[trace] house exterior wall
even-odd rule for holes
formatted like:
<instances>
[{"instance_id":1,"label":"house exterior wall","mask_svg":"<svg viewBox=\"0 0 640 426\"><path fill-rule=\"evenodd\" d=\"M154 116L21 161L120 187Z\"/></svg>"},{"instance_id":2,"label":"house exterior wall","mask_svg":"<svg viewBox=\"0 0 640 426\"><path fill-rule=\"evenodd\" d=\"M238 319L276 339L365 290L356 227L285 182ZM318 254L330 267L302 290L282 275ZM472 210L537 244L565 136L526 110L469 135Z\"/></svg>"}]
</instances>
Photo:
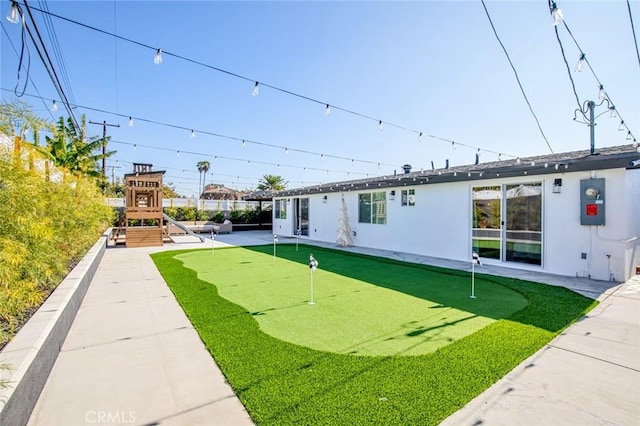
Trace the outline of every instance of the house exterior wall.
<instances>
[{"instance_id":1,"label":"house exterior wall","mask_svg":"<svg viewBox=\"0 0 640 426\"><path fill-rule=\"evenodd\" d=\"M484 263L529 270L538 270L568 276L589 276L594 279L623 281L629 278L640 258L638 238L640 227L640 170L613 169L609 170L551 174L540 176L524 176L504 179L500 178L426 185L391 187L367 191L339 192L289 197L287 219L273 219L274 233L294 236L293 199L309 197L309 238L326 242L335 242L337 237L338 212L344 196L348 209L350 226L356 234L353 238L353 245L470 262L472 247L472 187L542 182L542 209L543 253L541 266L489 259L483 259ZM580 224L580 180L591 178L605 178L605 198L606 221L604 226L584 226ZM387 199L387 224L358 223L358 193L385 191ZM415 206L401 206L401 193L403 189L415 189ZM561 193L553 193L553 183L556 178L562 179ZM390 199L390 192L395 190L395 199Z\"/></svg>"}]
</instances>

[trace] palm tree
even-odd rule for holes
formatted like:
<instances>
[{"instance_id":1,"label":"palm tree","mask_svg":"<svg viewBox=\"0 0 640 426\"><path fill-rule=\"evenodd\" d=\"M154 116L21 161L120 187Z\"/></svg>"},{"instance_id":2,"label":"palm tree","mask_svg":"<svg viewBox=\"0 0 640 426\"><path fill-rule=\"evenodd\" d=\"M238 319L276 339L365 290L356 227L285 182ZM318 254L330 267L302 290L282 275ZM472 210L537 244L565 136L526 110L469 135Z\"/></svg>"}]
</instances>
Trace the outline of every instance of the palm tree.
<instances>
[{"instance_id":1,"label":"palm tree","mask_svg":"<svg viewBox=\"0 0 640 426\"><path fill-rule=\"evenodd\" d=\"M288 182L284 181L283 177L276 175L264 175L259 181L257 188L260 190L273 190L275 191L284 190Z\"/></svg>"},{"instance_id":2,"label":"palm tree","mask_svg":"<svg viewBox=\"0 0 640 426\"><path fill-rule=\"evenodd\" d=\"M199 161L197 164L197 168L200 173L200 177L199 186L200 197L202 197L202 193L204 192L206 180L206 174L210 169L210 162L208 161Z\"/></svg>"}]
</instances>

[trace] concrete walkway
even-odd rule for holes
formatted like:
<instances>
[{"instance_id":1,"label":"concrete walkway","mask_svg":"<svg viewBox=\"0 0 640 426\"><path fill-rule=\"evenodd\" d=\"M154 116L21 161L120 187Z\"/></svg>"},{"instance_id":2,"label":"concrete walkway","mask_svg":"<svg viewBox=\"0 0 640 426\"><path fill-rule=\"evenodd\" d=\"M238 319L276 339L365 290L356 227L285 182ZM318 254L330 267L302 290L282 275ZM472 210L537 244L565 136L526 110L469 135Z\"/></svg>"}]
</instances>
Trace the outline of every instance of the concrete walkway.
<instances>
[{"instance_id":1,"label":"concrete walkway","mask_svg":"<svg viewBox=\"0 0 640 426\"><path fill-rule=\"evenodd\" d=\"M30 419L29 425L135 424L140 425L251 425L250 418L226 381L149 257L149 252L158 250L141 248L131 249L117 248L107 250L62 348L57 360ZM200 244L166 245L163 249L188 248L200 247Z\"/></svg>"},{"instance_id":2,"label":"concrete walkway","mask_svg":"<svg viewBox=\"0 0 640 426\"><path fill-rule=\"evenodd\" d=\"M146 425L234 425L251 424L251 420L225 380L148 256L149 252L187 248L210 247L213 242L195 243L186 236L180 243L159 248L107 250L31 418L29 425L135 424ZM447 420L444 425L528 425L533 424L640 425L640 276L622 285L579 278L565 277L487 265L477 272L508 276L564 286L601 301L596 309ZM344 250L415 262L462 269L470 269L469 262L459 262L395 252L351 247ZM272 242L272 233L260 231L247 231L218 236L214 246L263 244ZM303 242L335 248L335 245L301 240ZM280 237L280 243L296 240Z\"/></svg>"}]
</instances>

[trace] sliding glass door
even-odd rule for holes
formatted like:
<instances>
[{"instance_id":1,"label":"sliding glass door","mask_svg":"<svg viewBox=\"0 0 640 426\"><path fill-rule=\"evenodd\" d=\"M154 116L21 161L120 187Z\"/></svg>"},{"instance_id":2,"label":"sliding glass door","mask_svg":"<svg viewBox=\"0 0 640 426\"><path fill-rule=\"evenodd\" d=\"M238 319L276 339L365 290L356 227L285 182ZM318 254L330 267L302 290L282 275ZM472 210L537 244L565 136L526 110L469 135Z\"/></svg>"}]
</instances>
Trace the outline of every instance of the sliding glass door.
<instances>
[{"instance_id":1,"label":"sliding glass door","mask_svg":"<svg viewBox=\"0 0 640 426\"><path fill-rule=\"evenodd\" d=\"M476 187L472 189L472 249L483 258L495 259L501 261L525 263L537 265L542 265L542 185L539 181L534 183L494 186Z\"/></svg>"},{"instance_id":2,"label":"sliding glass door","mask_svg":"<svg viewBox=\"0 0 640 426\"><path fill-rule=\"evenodd\" d=\"M540 265L542 260L542 188L541 183L530 183L526 184L510 185L505 186L506 202L506 227L505 231L506 261L517 262Z\"/></svg>"},{"instance_id":3,"label":"sliding glass door","mask_svg":"<svg viewBox=\"0 0 640 426\"><path fill-rule=\"evenodd\" d=\"M502 192L500 186L473 187L473 213L472 236L472 243L473 251L483 258L488 258L501 260L502 245L501 228Z\"/></svg>"}]
</instances>

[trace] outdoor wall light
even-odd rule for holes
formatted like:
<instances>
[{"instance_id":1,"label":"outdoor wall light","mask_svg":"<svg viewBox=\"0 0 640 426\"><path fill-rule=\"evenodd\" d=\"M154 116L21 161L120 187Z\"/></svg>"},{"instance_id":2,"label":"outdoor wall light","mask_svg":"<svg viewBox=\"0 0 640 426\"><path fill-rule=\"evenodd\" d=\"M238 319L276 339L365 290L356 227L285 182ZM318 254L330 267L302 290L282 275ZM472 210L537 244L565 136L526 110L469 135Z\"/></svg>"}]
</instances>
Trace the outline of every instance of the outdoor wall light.
<instances>
[{"instance_id":1,"label":"outdoor wall light","mask_svg":"<svg viewBox=\"0 0 640 426\"><path fill-rule=\"evenodd\" d=\"M554 193L561 193L562 181L563 180L558 178L554 180L552 191Z\"/></svg>"},{"instance_id":2,"label":"outdoor wall light","mask_svg":"<svg viewBox=\"0 0 640 426\"><path fill-rule=\"evenodd\" d=\"M392 200L396 199L395 198L396 191L395 190L391 190L393 191L390 191L389 199Z\"/></svg>"},{"instance_id":3,"label":"outdoor wall light","mask_svg":"<svg viewBox=\"0 0 640 426\"><path fill-rule=\"evenodd\" d=\"M324 195L323 198L323 203L327 203L328 196L326 195Z\"/></svg>"}]
</instances>

